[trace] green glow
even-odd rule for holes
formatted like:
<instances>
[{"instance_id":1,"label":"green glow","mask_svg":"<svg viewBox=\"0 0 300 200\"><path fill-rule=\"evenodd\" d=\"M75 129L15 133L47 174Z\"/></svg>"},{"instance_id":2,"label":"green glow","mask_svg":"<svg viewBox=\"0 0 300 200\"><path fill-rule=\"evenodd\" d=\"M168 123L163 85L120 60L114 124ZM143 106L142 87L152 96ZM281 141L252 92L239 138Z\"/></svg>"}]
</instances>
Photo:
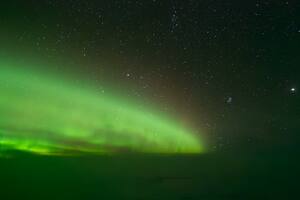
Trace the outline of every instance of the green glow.
<instances>
[{"instance_id":1,"label":"green glow","mask_svg":"<svg viewBox=\"0 0 300 200\"><path fill-rule=\"evenodd\" d=\"M2 62L0 66L0 151L13 150L27 151L41 154L64 155L78 152L83 153L109 153L127 151L153 153L198 153L203 151L203 145L195 135L177 125L176 121L172 121L163 117L155 112L150 112L145 109L141 110L133 103L128 103L123 99L116 96L112 97L97 91L91 87L79 87L75 86L64 79L57 76L46 75L46 73L39 73L35 70L26 68L17 64Z\"/></svg>"}]
</instances>

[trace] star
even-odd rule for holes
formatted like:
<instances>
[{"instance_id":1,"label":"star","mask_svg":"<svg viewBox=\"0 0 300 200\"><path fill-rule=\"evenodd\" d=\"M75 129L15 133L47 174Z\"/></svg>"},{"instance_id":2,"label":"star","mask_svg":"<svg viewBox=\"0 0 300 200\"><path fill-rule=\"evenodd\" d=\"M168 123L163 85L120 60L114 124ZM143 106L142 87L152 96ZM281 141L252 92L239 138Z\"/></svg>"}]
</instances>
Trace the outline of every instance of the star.
<instances>
[{"instance_id":1,"label":"star","mask_svg":"<svg viewBox=\"0 0 300 200\"><path fill-rule=\"evenodd\" d=\"M294 87L293 86L290 90L291 93L295 93L296 92L296 88Z\"/></svg>"},{"instance_id":2,"label":"star","mask_svg":"<svg viewBox=\"0 0 300 200\"><path fill-rule=\"evenodd\" d=\"M229 104L231 104L233 99L231 98L233 97L228 97L226 102Z\"/></svg>"}]
</instances>

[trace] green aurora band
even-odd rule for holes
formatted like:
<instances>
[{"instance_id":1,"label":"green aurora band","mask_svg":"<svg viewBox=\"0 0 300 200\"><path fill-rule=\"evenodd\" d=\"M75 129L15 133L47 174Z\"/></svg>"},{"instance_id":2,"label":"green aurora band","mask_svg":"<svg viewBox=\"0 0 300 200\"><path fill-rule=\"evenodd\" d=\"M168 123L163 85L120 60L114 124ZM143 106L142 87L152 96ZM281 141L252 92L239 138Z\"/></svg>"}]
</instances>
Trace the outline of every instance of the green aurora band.
<instances>
[{"instance_id":1,"label":"green aurora band","mask_svg":"<svg viewBox=\"0 0 300 200\"><path fill-rule=\"evenodd\" d=\"M78 87L65 79L39 72L33 69L28 69L21 65L2 61L0 67L0 153L17 150L45 155L71 155L81 153L104 153L127 152L158 153L198 153L203 152L204 148L202 143L196 135L179 126L177 122L169 119L157 113L139 109L134 103L127 103L120 98L106 95L97 91L92 87Z\"/></svg>"}]
</instances>

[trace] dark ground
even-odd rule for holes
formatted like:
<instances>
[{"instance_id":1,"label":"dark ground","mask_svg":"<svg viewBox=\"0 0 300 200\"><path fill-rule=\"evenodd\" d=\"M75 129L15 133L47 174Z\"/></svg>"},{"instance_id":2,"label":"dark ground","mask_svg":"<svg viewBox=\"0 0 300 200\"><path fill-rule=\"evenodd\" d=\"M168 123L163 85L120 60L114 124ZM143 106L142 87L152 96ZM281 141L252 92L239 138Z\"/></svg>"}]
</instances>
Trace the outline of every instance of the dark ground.
<instances>
[{"instance_id":1,"label":"dark ground","mask_svg":"<svg viewBox=\"0 0 300 200\"><path fill-rule=\"evenodd\" d=\"M297 199L299 186L299 152L287 150L270 151L256 150L258 151L233 153L234 152L207 154L196 156L138 155L125 155L93 157L49 157L21 154L16 154L12 159L0 158L0 174L1 180L0 185L1 199L62 199L165 199L178 199L182 200L203 199Z\"/></svg>"}]
</instances>

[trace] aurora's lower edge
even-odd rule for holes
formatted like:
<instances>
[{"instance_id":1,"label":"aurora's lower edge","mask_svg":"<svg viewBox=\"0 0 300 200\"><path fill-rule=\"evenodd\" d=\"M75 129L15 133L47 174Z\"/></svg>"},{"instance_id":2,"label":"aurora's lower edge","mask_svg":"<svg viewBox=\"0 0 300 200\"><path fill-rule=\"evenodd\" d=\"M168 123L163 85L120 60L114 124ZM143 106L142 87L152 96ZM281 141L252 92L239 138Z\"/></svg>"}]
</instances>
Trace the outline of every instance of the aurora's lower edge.
<instances>
[{"instance_id":1,"label":"aurora's lower edge","mask_svg":"<svg viewBox=\"0 0 300 200\"><path fill-rule=\"evenodd\" d=\"M78 152L85 153L109 153L126 151L152 153L198 153L204 150L202 142L193 134L179 126L177 122L166 119L158 115L155 115L148 111L138 109L132 104L126 103L119 98L109 96L90 88L77 87L60 78L39 73L32 69L21 70L22 66L14 65L0 62L0 153L11 150L24 151L48 155L60 155L70 154Z\"/></svg>"}]
</instances>

